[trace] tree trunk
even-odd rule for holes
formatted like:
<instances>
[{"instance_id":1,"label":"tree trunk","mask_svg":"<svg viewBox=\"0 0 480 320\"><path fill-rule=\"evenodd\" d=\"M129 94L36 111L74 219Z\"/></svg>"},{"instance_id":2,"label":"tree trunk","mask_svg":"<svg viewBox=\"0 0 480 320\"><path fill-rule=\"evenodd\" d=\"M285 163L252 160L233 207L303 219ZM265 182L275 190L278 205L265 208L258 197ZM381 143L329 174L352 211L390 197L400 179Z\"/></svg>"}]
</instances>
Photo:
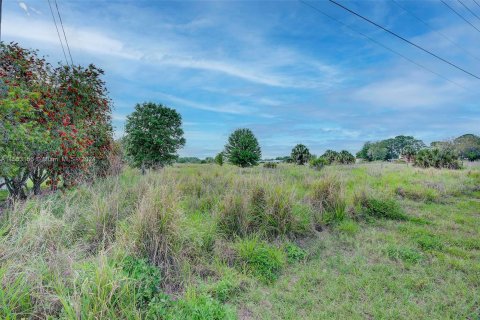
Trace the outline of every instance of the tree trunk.
<instances>
[{"instance_id":1,"label":"tree trunk","mask_svg":"<svg viewBox=\"0 0 480 320\"><path fill-rule=\"evenodd\" d=\"M28 180L29 175L28 171L25 171L24 173L17 176L13 178L10 178L4 177L5 182L8 190L10 194L9 197L11 201L22 200L26 199L27 197L25 190L26 185L26 181Z\"/></svg>"},{"instance_id":2,"label":"tree trunk","mask_svg":"<svg viewBox=\"0 0 480 320\"><path fill-rule=\"evenodd\" d=\"M38 168L30 173L30 177L33 183L33 189L34 195L39 195L41 192L41 186L46 179L47 179L48 175L44 169Z\"/></svg>"}]
</instances>

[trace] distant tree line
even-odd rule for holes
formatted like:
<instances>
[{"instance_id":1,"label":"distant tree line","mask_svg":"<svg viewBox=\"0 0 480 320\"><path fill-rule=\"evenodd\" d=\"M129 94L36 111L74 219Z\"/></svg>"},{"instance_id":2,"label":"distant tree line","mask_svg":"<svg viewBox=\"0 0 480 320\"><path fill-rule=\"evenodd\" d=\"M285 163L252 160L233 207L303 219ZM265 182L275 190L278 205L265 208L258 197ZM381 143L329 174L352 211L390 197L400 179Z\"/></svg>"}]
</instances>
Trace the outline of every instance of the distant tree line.
<instances>
[{"instance_id":1,"label":"distant tree line","mask_svg":"<svg viewBox=\"0 0 480 320\"><path fill-rule=\"evenodd\" d=\"M373 142L366 142L360 151L356 153L356 157L368 161L386 161L394 159L398 159L403 155L410 157L420 150L426 147L423 141L416 139L411 136L405 136L401 135L394 138Z\"/></svg>"},{"instance_id":2,"label":"distant tree line","mask_svg":"<svg viewBox=\"0 0 480 320\"><path fill-rule=\"evenodd\" d=\"M367 161L387 161L401 158L407 162L411 162L420 167L431 167L456 169L461 167L460 160L465 160L474 161L480 159L480 137L473 134L466 134L449 141L440 141L432 142L428 148L423 141L416 139L411 136L398 136L394 138L373 142L366 142L362 148L357 154L357 158L363 159Z\"/></svg>"}]
</instances>

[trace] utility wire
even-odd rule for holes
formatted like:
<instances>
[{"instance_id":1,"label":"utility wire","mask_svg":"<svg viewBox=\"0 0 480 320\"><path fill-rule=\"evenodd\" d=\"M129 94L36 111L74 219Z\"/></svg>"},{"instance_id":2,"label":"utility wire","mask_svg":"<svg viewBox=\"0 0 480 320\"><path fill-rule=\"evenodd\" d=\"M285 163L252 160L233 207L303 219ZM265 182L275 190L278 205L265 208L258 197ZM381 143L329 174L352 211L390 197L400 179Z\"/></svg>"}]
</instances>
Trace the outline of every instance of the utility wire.
<instances>
[{"instance_id":1,"label":"utility wire","mask_svg":"<svg viewBox=\"0 0 480 320\"><path fill-rule=\"evenodd\" d=\"M57 12L61 26L63 33L64 37L68 52L70 59L72 67L73 65L73 61L71 53L68 42L64 28L62 19L60 14L59 9L57 2L57 0L54 0Z\"/></svg>"},{"instance_id":2,"label":"utility wire","mask_svg":"<svg viewBox=\"0 0 480 320\"><path fill-rule=\"evenodd\" d=\"M474 28L476 30L479 32L480 32L480 30L474 25L464 17L457 11L454 9L447 3L443 0L440 0L444 5L452 11L459 17Z\"/></svg>"},{"instance_id":3,"label":"utility wire","mask_svg":"<svg viewBox=\"0 0 480 320\"><path fill-rule=\"evenodd\" d=\"M475 0L472 1L480 8L480 4Z\"/></svg>"},{"instance_id":4,"label":"utility wire","mask_svg":"<svg viewBox=\"0 0 480 320\"><path fill-rule=\"evenodd\" d=\"M60 34L55 17L50 1L51 0L47 0L52 16L53 20L57 33L60 43L62 48L63 54L65 58L66 63L68 64L68 60L66 54Z\"/></svg>"},{"instance_id":5,"label":"utility wire","mask_svg":"<svg viewBox=\"0 0 480 320\"><path fill-rule=\"evenodd\" d=\"M303 0L298 0L302 3L316 11L321 14L354 32L366 38L374 43L379 46L399 56L405 60L415 65L420 68L433 74L439 77L444 80L449 82L463 89L467 90L467 88L461 85L454 81L453 81L438 73L419 63L418 63L399 52L392 48L385 45L364 33L360 31L356 30L347 24L336 18L326 13L318 8Z\"/></svg>"},{"instance_id":6,"label":"utility wire","mask_svg":"<svg viewBox=\"0 0 480 320\"><path fill-rule=\"evenodd\" d=\"M329 0L330 2L347 11L360 18L381 29L403 41L419 49L441 61L442 61L459 70L479 80L480 80L480 77L472 73L453 63L422 47L394 32L367 18L352 10L333 0Z\"/></svg>"},{"instance_id":7,"label":"utility wire","mask_svg":"<svg viewBox=\"0 0 480 320\"><path fill-rule=\"evenodd\" d=\"M443 33L439 31L434 29L431 25L408 9L402 5L396 0L392 0L395 4L403 10L408 13L426 26L431 30L436 33L440 35L445 39L455 46L456 46L461 49L470 56L480 61L480 58L474 55L467 49L459 44L449 37Z\"/></svg>"},{"instance_id":8,"label":"utility wire","mask_svg":"<svg viewBox=\"0 0 480 320\"><path fill-rule=\"evenodd\" d=\"M466 5L460 0L456 0L464 7L474 16L479 20L480 20L480 17Z\"/></svg>"}]
</instances>

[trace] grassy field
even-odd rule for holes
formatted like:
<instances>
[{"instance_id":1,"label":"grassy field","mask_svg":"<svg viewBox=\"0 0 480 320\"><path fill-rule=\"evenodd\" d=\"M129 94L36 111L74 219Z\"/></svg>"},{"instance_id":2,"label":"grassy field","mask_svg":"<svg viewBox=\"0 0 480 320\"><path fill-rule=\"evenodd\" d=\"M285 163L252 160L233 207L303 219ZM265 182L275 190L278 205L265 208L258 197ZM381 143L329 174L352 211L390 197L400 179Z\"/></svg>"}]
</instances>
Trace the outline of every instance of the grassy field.
<instances>
[{"instance_id":1,"label":"grassy field","mask_svg":"<svg viewBox=\"0 0 480 320\"><path fill-rule=\"evenodd\" d=\"M412 168L404 164L370 163L347 166L329 166L319 171L292 165L281 165L276 169L255 168L243 169L230 166L202 165L180 165L142 176L135 170L127 168L121 176L108 178L91 186L82 186L70 191L28 201L3 214L0 220L0 319L42 318L85 319L274 319L479 319L480 312L480 164L470 164L465 169L456 171Z\"/></svg>"}]
</instances>

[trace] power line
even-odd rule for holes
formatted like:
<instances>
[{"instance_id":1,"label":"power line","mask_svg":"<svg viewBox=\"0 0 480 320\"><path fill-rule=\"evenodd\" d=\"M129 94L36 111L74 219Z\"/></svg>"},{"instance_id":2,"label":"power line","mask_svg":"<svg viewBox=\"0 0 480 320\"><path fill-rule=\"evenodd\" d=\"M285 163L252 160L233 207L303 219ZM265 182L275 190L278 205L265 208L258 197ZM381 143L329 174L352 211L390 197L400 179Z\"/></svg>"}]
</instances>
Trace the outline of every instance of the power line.
<instances>
[{"instance_id":1,"label":"power line","mask_svg":"<svg viewBox=\"0 0 480 320\"><path fill-rule=\"evenodd\" d=\"M440 0L444 5L452 11L459 17L474 28L476 30L479 32L480 32L480 30L474 25L464 17L457 11L454 9L447 3L443 0Z\"/></svg>"},{"instance_id":2,"label":"power line","mask_svg":"<svg viewBox=\"0 0 480 320\"><path fill-rule=\"evenodd\" d=\"M480 60L480 58L474 55L467 49L462 46L443 33L439 31L434 29L431 25L408 9L402 5L396 0L392 0L395 4L403 10L408 13L426 26L431 30L440 35L445 39L455 46L456 46L472 57L478 60Z\"/></svg>"},{"instance_id":3,"label":"power line","mask_svg":"<svg viewBox=\"0 0 480 320\"><path fill-rule=\"evenodd\" d=\"M466 5L460 0L456 0L464 7L474 16L479 20L480 20L480 17L474 12Z\"/></svg>"},{"instance_id":4,"label":"power line","mask_svg":"<svg viewBox=\"0 0 480 320\"><path fill-rule=\"evenodd\" d=\"M475 0L472 1L480 8L480 4Z\"/></svg>"},{"instance_id":5,"label":"power line","mask_svg":"<svg viewBox=\"0 0 480 320\"><path fill-rule=\"evenodd\" d=\"M60 14L59 9L57 2L57 0L54 0L57 12L61 26L63 33L64 37L68 52L70 59L72 67L73 65L73 61L71 53L68 42L64 28L62 19Z\"/></svg>"},{"instance_id":6,"label":"power line","mask_svg":"<svg viewBox=\"0 0 480 320\"><path fill-rule=\"evenodd\" d=\"M53 20L57 33L62 49L65 60L67 63L68 65L68 60L66 54L63 44L62 40L61 39L60 32L59 32L57 24L53 11L50 1L51 0L47 0L52 16Z\"/></svg>"},{"instance_id":7,"label":"power line","mask_svg":"<svg viewBox=\"0 0 480 320\"><path fill-rule=\"evenodd\" d=\"M443 79L444 80L449 82L466 90L468 89L457 83L430 69L429 68L418 63L392 48L385 45L364 33L360 31L356 30L340 20L326 13L318 8L303 0L298 0L302 3L308 6L313 9L319 13L340 24L352 31L366 38L374 43L379 46L399 56L409 62Z\"/></svg>"},{"instance_id":8,"label":"power line","mask_svg":"<svg viewBox=\"0 0 480 320\"><path fill-rule=\"evenodd\" d=\"M447 60L428 50L418 45L398 34L388 29L369 19L352 10L333 0L328 0L332 3L347 11L360 18L381 29L403 41L419 49L441 61L442 61L459 70L479 80L480 80L480 77L466 70Z\"/></svg>"}]
</instances>

